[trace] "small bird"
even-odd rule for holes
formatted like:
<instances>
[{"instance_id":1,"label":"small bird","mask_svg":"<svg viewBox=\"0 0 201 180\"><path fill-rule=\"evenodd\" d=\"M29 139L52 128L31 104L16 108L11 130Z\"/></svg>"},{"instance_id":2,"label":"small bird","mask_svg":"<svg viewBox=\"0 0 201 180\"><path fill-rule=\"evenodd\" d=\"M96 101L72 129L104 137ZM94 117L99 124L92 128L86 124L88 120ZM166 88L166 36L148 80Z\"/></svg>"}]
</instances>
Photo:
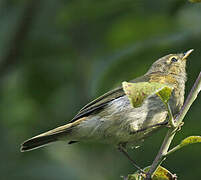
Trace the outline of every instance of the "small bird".
<instances>
[{"instance_id":1,"label":"small bird","mask_svg":"<svg viewBox=\"0 0 201 180\"><path fill-rule=\"evenodd\" d=\"M119 147L122 151L122 148L135 145L156 130L167 125L168 119L168 112L164 104L157 95L152 95L147 98L140 107L134 108L130 103L122 87L119 87L106 93L83 107L78 113L69 123L31 138L24 142L21 146L21 151L23 152L35 149L56 141L66 141L70 144L77 142L92 141L109 143ZM184 53L174 54L170 54L163 57L154 62L146 74L131 81L132 83L145 82L155 82L163 84L171 85L173 89L169 102L174 117L178 113L184 102L184 97L186 77L186 61L188 56L192 53L193 49L191 49Z\"/></svg>"}]
</instances>

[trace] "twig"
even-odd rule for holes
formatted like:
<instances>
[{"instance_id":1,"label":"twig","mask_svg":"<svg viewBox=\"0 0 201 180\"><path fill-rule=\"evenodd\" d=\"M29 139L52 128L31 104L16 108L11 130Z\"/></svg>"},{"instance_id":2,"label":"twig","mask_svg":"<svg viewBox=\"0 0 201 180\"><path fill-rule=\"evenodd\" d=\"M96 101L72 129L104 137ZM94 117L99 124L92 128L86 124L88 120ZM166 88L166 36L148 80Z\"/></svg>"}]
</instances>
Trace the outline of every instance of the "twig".
<instances>
[{"instance_id":1,"label":"twig","mask_svg":"<svg viewBox=\"0 0 201 180\"><path fill-rule=\"evenodd\" d=\"M137 168L141 173L145 174L145 173L136 163L129 155L125 149L120 145L119 144L118 150L122 153L128 158L135 168Z\"/></svg>"},{"instance_id":2,"label":"twig","mask_svg":"<svg viewBox=\"0 0 201 180\"><path fill-rule=\"evenodd\" d=\"M200 71L198 78L197 77L196 81L193 86L186 100L184 105L181 109L178 116L175 119L175 120L177 123L177 125L180 125L183 119L188 111L190 107L197 97L197 96L201 90L201 73Z\"/></svg>"},{"instance_id":3,"label":"twig","mask_svg":"<svg viewBox=\"0 0 201 180\"><path fill-rule=\"evenodd\" d=\"M176 124L176 126L171 126L166 135L159 151L155 159L152 164L150 169L149 172L148 172L145 180L150 180L152 175L165 158L166 158L169 147L178 129L184 118L190 107L197 97L197 96L201 90L201 71L189 94L184 104L175 120Z\"/></svg>"}]
</instances>

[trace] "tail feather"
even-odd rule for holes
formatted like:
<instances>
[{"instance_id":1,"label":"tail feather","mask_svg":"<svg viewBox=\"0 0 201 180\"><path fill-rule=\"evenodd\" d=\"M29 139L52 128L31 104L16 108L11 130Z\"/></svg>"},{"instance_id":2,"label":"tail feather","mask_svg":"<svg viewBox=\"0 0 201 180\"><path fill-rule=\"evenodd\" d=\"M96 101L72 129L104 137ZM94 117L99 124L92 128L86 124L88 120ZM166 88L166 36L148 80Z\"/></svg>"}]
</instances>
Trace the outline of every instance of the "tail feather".
<instances>
[{"instance_id":1,"label":"tail feather","mask_svg":"<svg viewBox=\"0 0 201 180\"><path fill-rule=\"evenodd\" d=\"M71 132L72 123L69 123L69 124L62 126L59 127L44 133L27 140L21 146L21 152L32 150L38 148L39 148L48 144L59 140L65 135Z\"/></svg>"}]
</instances>

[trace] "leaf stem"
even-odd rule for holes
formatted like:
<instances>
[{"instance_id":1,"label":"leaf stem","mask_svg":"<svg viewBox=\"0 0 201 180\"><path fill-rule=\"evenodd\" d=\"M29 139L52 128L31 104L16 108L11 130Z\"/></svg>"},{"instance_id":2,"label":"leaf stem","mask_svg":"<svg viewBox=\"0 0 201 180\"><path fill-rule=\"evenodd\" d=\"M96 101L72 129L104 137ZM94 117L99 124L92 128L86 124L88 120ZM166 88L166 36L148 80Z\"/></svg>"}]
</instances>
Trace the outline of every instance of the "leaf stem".
<instances>
[{"instance_id":1,"label":"leaf stem","mask_svg":"<svg viewBox=\"0 0 201 180\"><path fill-rule=\"evenodd\" d=\"M181 141L181 143L174 147L170 150L169 150L166 155L167 157L170 153L171 154L176 151L184 147L185 146L190 145L188 144L201 143L201 136L190 136L186 138Z\"/></svg>"},{"instance_id":2,"label":"leaf stem","mask_svg":"<svg viewBox=\"0 0 201 180\"><path fill-rule=\"evenodd\" d=\"M145 180L150 180L152 175L156 170L166 156L173 152L177 150L178 148L177 146L168 152L169 147L178 129L184 118L190 107L197 97L197 96L201 90L201 71L189 94L184 104L179 113L175 119L176 125L175 127L171 125L171 127L167 132L160 149L155 159L152 164L150 169L146 176ZM172 123L171 120L170 123ZM170 117L169 119L171 119ZM169 109L170 111L170 108Z\"/></svg>"},{"instance_id":3,"label":"leaf stem","mask_svg":"<svg viewBox=\"0 0 201 180\"><path fill-rule=\"evenodd\" d=\"M182 146L178 145L176 146L167 152L166 155L167 156L171 154L181 148L181 147Z\"/></svg>"},{"instance_id":4,"label":"leaf stem","mask_svg":"<svg viewBox=\"0 0 201 180\"><path fill-rule=\"evenodd\" d=\"M173 115L172 114L171 108L168 102L166 103L165 104L165 105L168 111L169 119L169 124L170 124L172 128L176 128L176 124L175 124Z\"/></svg>"}]
</instances>

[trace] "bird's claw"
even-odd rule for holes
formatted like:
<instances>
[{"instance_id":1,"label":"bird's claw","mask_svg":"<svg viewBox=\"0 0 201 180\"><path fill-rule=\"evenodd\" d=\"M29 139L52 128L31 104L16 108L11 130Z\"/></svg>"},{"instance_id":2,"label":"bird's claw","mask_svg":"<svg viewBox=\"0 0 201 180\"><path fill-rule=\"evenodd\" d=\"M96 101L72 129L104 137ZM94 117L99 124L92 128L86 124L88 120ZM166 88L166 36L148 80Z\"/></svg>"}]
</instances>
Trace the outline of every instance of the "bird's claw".
<instances>
[{"instance_id":1,"label":"bird's claw","mask_svg":"<svg viewBox=\"0 0 201 180\"><path fill-rule=\"evenodd\" d=\"M184 125L184 122L181 122L178 126L177 132L178 131L180 131L182 126Z\"/></svg>"}]
</instances>

